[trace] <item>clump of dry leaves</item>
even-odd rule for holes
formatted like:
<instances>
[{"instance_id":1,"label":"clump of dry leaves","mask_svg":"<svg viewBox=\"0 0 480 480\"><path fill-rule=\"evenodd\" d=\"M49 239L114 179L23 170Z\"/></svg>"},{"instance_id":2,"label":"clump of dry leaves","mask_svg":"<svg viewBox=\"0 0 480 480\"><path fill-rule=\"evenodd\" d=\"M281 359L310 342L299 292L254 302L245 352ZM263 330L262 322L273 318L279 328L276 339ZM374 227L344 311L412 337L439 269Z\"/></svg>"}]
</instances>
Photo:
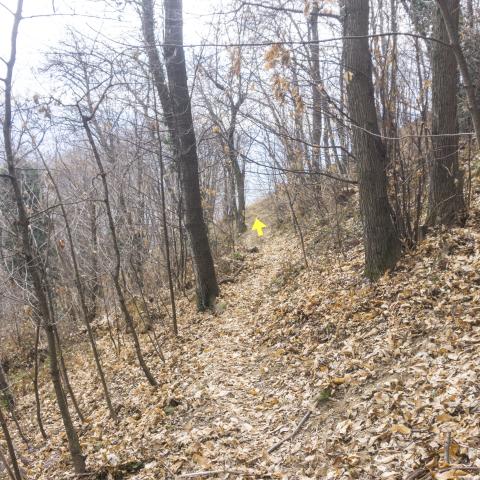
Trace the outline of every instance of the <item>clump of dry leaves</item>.
<instances>
[{"instance_id":1,"label":"clump of dry leaves","mask_svg":"<svg viewBox=\"0 0 480 480\"><path fill-rule=\"evenodd\" d=\"M415 251L405 255L395 272L385 275L376 285L362 279L362 247L351 248L344 259L316 248L308 269L303 266L297 240L291 232L274 233L273 223L265 221L270 227L262 239L246 238L248 245L259 245L259 252L245 250L244 265L235 282L223 285L218 312L198 314L185 299L180 304L180 339L166 338L164 364L143 335L147 359L161 386L155 390L144 381L128 342L117 356L106 333L98 340L120 422L109 420L87 345L79 345L67 355L73 387L87 416L84 424L77 423L93 479L222 478L335 479L432 479L479 478L480 472L480 242L480 227L473 219L466 228L432 234ZM19 400L19 418L30 440L30 449L16 438L26 479L72 479L63 431L47 376L43 371L41 394L48 441L43 441L36 428L33 396L30 391Z\"/></svg>"}]
</instances>

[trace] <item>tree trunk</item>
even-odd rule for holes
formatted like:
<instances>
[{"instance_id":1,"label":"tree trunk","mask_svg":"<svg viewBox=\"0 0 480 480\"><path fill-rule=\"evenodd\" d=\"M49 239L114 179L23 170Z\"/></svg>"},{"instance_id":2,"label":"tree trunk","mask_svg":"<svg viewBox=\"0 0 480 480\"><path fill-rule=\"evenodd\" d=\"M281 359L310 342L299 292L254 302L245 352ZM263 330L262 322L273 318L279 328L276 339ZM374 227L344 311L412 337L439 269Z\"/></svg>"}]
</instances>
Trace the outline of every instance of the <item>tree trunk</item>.
<instances>
[{"instance_id":1,"label":"tree trunk","mask_svg":"<svg viewBox=\"0 0 480 480\"><path fill-rule=\"evenodd\" d=\"M175 296L173 282L173 276L171 263L170 242L168 229L167 214L165 188L165 168L163 156L162 144L158 119L157 109L155 107L155 129L153 133L154 138L156 137L158 144L157 156L160 172L159 186L161 199L162 226L164 239L164 246L165 258L167 269L167 275L169 288L170 300L172 311L172 325L175 336L178 336L178 329Z\"/></svg>"},{"instance_id":2,"label":"tree trunk","mask_svg":"<svg viewBox=\"0 0 480 480\"><path fill-rule=\"evenodd\" d=\"M247 229L245 222L245 176L239 164L239 156L236 144L235 143L236 120L240 102L232 107L230 125L227 135L227 143L229 154L230 167L229 172L231 176L232 188L231 197L232 195L232 204L238 233L240 234L246 231Z\"/></svg>"},{"instance_id":3,"label":"tree trunk","mask_svg":"<svg viewBox=\"0 0 480 480\"><path fill-rule=\"evenodd\" d=\"M177 163L182 193L182 202L185 213L185 227L190 241L197 286L197 305L200 310L212 307L219 292L201 201L195 133L194 132L183 45L182 1L165 1L165 42L164 51L168 81L167 85L156 43L154 28L154 10L152 0L142 0L142 27L150 68L163 111L172 144L172 150Z\"/></svg>"},{"instance_id":4,"label":"tree trunk","mask_svg":"<svg viewBox=\"0 0 480 480\"><path fill-rule=\"evenodd\" d=\"M85 288L84 296L87 309L87 321L90 322L94 320L98 312L98 303L101 292L101 286L99 278L98 257L98 243L97 220L97 209L94 201L92 200L89 204L89 223L91 238L91 247L92 251L91 262L91 282L89 282Z\"/></svg>"},{"instance_id":5,"label":"tree trunk","mask_svg":"<svg viewBox=\"0 0 480 480\"><path fill-rule=\"evenodd\" d=\"M467 16L466 20L469 28L471 30L473 30L475 21L473 4L473 0L467 0Z\"/></svg>"},{"instance_id":6,"label":"tree trunk","mask_svg":"<svg viewBox=\"0 0 480 480\"><path fill-rule=\"evenodd\" d=\"M164 49L168 81L177 138L177 158L185 212L185 225L190 243L196 277L198 309L203 310L213 306L219 291L202 208L199 180L198 163L195 133L193 125L184 51L183 46L183 33L182 0L165 0L165 45Z\"/></svg>"},{"instance_id":7,"label":"tree trunk","mask_svg":"<svg viewBox=\"0 0 480 480\"><path fill-rule=\"evenodd\" d=\"M34 370L33 385L35 397L36 415L37 423L39 427L42 437L46 440L48 437L46 433L44 428L43 423L41 412L41 405L39 389L39 360L38 355L40 336L41 320L40 318L36 326L35 342L34 349Z\"/></svg>"},{"instance_id":8,"label":"tree trunk","mask_svg":"<svg viewBox=\"0 0 480 480\"><path fill-rule=\"evenodd\" d=\"M245 175L238 164L238 158L236 161L237 163L234 169L236 183L238 203L237 214L237 229L239 233L244 233L247 229L245 217L246 204L245 197Z\"/></svg>"},{"instance_id":9,"label":"tree trunk","mask_svg":"<svg viewBox=\"0 0 480 480\"><path fill-rule=\"evenodd\" d=\"M432 136L433 156L430 171L430 182L428 222L432 225L445 225L450 226L463 224L465 220L465 207L463 195L463 187L458 162L458 124L457 117L458 73L456 59L452 49L435 41L432 47ZM434 20L434 37L444 42L448 42L448 35L440 9L436 9ZM445 5L451 20L451 25L458 33L459 18L458 14L459 0L445 0Z\"/></svg>"},{"instance_id":10,"label":"tree trunk","mask_svg":"<svg viewBox=\"0 0 480 480\"><path fill-rule=\"evenodd\" d=\"M10 389L8 381L1 362L0 360L0 402L5 401L5 403L9 409L13 408L15 404L13 395Z\"/></svg>"},{"instance_id":11,"label":"tree trunk","mask_svg":"<svg viewBox=\"0 0 480 480\"><path fill-rule=\"evenodd\" d=\"M7 447L9 454L12 466L12 468L15 480L22 480L22 477L18 463L14 447L9 431L5 416L3 415L1 402L0 405L0 424ZM10 468L6 463L5 468Z\"/></svg>"},{"instance_id":12,"label":"tree trunk","mask_svg":"<svg viewBox=\"0 0 480 480\"><path fill-rule=\"evenodd\" d=\"M162 108L164 116L164 120L170 135L173 145L175 150L175 136L176 124L173 116L171 95L166 80L164 70L156 44L155 28L154 4L153 0L142 0L142 8L141 17L143 34L146 51L149 61L149 67Z\"/></svg>"},{"instance_id":13,"label":"tree trunk","mask_svg":"<svg viewBox=\"0 0 480 480\"><path fill-rule=\"evenodd\" d=\"M360 207L364 230L365 262L365 275L372 280L379 278L386 270L394 267L401 253L401 244L392 217L392 211L387 195L386 154L385 148L379 133L377 114L375 107L372 73L372 63L368 40L369 0L345 0L344 11L345 33L347 37L360 37L358 38L345 38L344 45L345 72L348 106L353 128L352 137L354 154L357 161L360 202Z\"/></svg>"}]
</instances>

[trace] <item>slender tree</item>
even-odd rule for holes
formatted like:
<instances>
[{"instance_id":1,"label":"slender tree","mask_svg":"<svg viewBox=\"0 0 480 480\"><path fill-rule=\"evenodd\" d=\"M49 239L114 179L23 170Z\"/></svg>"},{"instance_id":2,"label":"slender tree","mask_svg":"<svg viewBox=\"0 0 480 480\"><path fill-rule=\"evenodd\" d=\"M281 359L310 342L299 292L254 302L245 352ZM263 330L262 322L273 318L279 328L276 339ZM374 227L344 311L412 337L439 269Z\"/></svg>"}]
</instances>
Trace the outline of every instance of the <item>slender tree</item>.
<instances>
[{"instance_id":1,"label":"slender tree","mask_svg":"<svg viewBox=\"0 0 480 480\"><path fill-rule=\"evenodd\" d=\"M112 419L116 420L116 413L111 402L111 398L106 380L96 342L90 322L91 320L88 309L87 304L84 285L81 278L77 257L77 252L74 244L71 226L60 190L44 157L40 154L42 162L55 191L65 223L66 235L72 263L73 267L74 279L79 299L83 321L87 332L95 363L104 392L105 399Z\"/></svg>"},{"instance_id":2,"label":"slender tree","mask_svg":"<svg viewBox=\"0 0 480 480\"><path fill-rule=\"evenodd\" d=\"M309 30L309 37L312 42L310 45L310 65L312 81L311 85L312 91L312 143L313 145L312 150L313 168L320 169L320 146L322 131L322 97L321 88L322 90L320 71L320 54L318 41L319 39L318 22L319 18L319 8L318 3L314 2L312 8L309 18L308 26Z\"/></svg>"},{"instance_id":3,"label":"slender tree","mask_svg":"<svg viewBox=\"0 0 480 480\"><path fill-rule=\"evenodd\" d=\"M58 405L64 425L74 469L77 474L84 474L86 470L85 459L82 452L78 436L73 423L61 381L54 330L54 324L49 307L47 288L45 281L47 272L43 271L44 267L36 251L35 243L32 238L29 218L17 173L15 153L12 138L12 89L14 68L16 60L18 30L22 18L23 0L18 0L11 35L11 46L10 57L7 63L7 73L5 78L3 132L6 163L17 210L19 232L21 237L23 254L28 273L31 279L43 326L47 336L50 366L50 373L55 392Z\"/></svg>"},{"instance_id":4,"label":"slender tree","mask_svg":"<svg viewBox=\"0 0 480 480\"><path fill-rule=\"evenodd\" d=\"M136 354L139 364L151 386L157 386L158 384L147 364L143 355L139 339L137 334L132 316L127 306L124 292L121 285L121 276L122 272L121 255L115 222L113 216L110 199L110 193L107 180L107 174L104 168L102 160L94 139L89 123L95 114L88 116L83 115L80 106L78 105L78 110L82 120L82 124L88 139L89 144L96 162L101 179L104 197L104 201L112 243L114 255L114 265L112 279L120 306L123 315L129 331L131 333Z\"/></svg>"},{"instance_id":5,"label":"slender tree","mask_svg":"<svg viewBox=\"0 0 480 480\"><path fill-rule=\"evenodd\" d=\"M206 78L214 87L220 91L221 100L210 91L206 92L203 83L207 84L207 81L200 83L200 89L202 97L220 144L227 157L226 168L227 181L230 180L231 191L226 203L229 203L235 219L238 234L247 231L245 220L246 201L245 194L245 164L241 160L239 149L240 137L239 132L239 121L240 109L247 99L249 83L248 79L243 79L240 64L241 51L238 49L232 56L232 63L228 72L223 77L218 73L219 65L217 60L215 64L215 71L211 71L207 68L201 69Z\"/></svg>"},{"instance_id":6,"label":"slender tree","mask_svg":"<svg viewBox=\"0 0 480 480\"><path fill-rule=\"evenodd\" d=\"M12 471L14 480L22 480L22 476L20 471L14 446L8 427L7 422L2 410L2 405L0 401L0 424L7 447L9 454L12 466ZM4 466L8 467L8 463Z\"/></svg>"}]
</instances>

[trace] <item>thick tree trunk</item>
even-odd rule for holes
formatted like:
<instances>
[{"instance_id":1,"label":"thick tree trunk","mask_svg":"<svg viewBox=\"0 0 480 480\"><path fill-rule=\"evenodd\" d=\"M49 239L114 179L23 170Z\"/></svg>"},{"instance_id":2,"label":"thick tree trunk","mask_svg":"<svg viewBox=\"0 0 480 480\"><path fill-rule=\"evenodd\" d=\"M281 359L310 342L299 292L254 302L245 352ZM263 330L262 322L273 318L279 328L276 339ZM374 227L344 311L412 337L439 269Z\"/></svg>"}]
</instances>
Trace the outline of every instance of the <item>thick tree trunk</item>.
<instances>
[{"instance_id":1,"label":"thick tree trunk","mask_svg":"<svg viewBox=\"0 0 480 480\"><path fill-rule=\"evenodd\" d=\"M163 65L161 61L159 51L156 45L155 27L154 4L153 0L142 0L142 8L141 17L143 34L146 51L149 61L149 68L153 78L157 92L162 108L164 116L164 120L170 135L174 149L176 148L175 139L175 123L172 108L172 101L165 75Z\"/></svg>"},{"instance_id":2,"label":"thick tree trunk","mask_svg":"<svg viewBox=\"0 0 480 480\"><path fill-rule=\"evenodd\" d=\"M458 74L456 58L452 49L436 41L432 47L432 136L433 156L430 171L430 188L428 221L432 225L461 225L465 220L465 208L462 184L458 163L458 124L457 120ZM448 35L440 9L436 9L434 21L434 37L448 43ZM458 14L459 0L445 0L444 4L448 11L451 22L451 27L458 31L459 18Z\"/></svg>"},{"instance_id":3,"label":"thick tree trunk","mask_svg":"<svg viewBox=\"0 0 480 480\"><path fill-rule=\"evenodd\" d=\"M183 29L182 6L181 0L165 0L165 44L164 48L168 81L177 138L177 158L185 211L185 225L190 242L196 278L198 308L202 310L213 306L219 291L202 208L199 180L198 163L195 133L193 125L184 51L183 46Z\"/></svg>"},{"instance_id":4,"label":"thick tree trunk","mask_svg":"<svg viewBox=\"0 0 480 480\"><path fill-rule=\"evenodd\" d=\"M387 195L386 152L379 133L377 114L375 107L372 73L372 64L368 41L369 0L344 0L344 11L345 33L347 37L360 37L344 39L344 56L348 106L352 124L353 151L357 161L361 213L364 229L365 261L365 273L368 278L375 280L396 264L401 252L401 245L392 217L392 212Z\"/></svg>"},{"instance_id":5,"label":"thick tree trunk","mask_svg":"<svg viewBox=\"0 0 480 480\"><path fill-rule=\"evenodd\" d=\"M154 10L152 0L142 0L142 27L150 67L163 111L172 144L172 150L177 162L182 194L182 202L185 213L185 224L192 252L197 288L197 303L200 310L212 307L219 292L201 201L195 133L194 132L183 45L183 32L182 1L165 1L165 44L164 51L168 81L167 85L155 39L154 26Z\"/></svg>"}]
</instances>

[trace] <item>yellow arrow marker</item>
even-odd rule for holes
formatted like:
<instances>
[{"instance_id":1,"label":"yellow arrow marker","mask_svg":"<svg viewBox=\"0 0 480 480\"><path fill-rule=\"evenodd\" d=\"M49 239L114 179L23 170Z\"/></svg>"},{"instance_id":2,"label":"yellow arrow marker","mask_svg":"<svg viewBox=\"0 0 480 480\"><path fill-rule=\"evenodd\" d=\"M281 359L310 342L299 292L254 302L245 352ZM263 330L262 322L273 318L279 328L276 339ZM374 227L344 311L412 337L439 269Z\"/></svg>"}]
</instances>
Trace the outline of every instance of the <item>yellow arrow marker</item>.
<instances>
[{"instance_id":1,"label":"yellow arrow marker","mask_svg":"<svg viewBox=\"0 0 480 480\"><path fill-rule=\"evenodd\" d=\"M267 227L266 225L257 218L256 218L253 224L252 229L253 231L257 231L259 237L264 235L263 230L263 229Z\"/></svg>"}]
</instances>

